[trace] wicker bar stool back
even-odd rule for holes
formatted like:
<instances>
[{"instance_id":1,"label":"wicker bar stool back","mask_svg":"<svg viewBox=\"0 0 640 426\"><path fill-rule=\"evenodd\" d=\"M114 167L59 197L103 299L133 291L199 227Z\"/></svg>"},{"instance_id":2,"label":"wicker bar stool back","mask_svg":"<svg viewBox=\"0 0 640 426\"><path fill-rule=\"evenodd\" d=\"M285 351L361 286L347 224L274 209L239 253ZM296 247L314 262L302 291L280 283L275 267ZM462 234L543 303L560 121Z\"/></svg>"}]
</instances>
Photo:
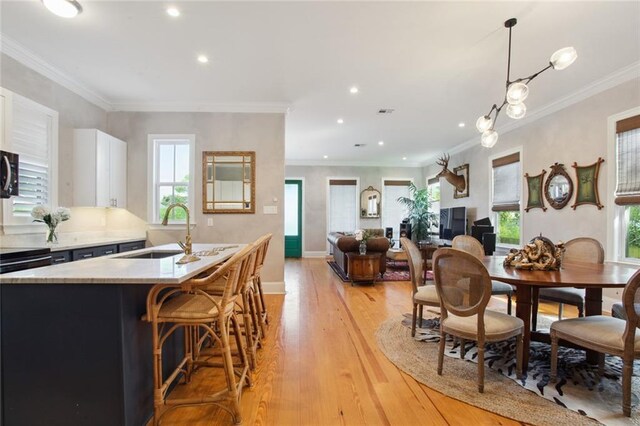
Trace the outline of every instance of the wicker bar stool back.
<instances>
[{"instance_id":1,"label":"wicker bar stool back","mask_svg":"<svg viewBox=\"0 0 640 426\"><path fill-rule=\"evenodd\" d=\"M190 280L180 285L158 284L151 289L147 298L147 315L142 319L151 322L154 359L154 411L153 424L158 425L161 417L167 411L176 407L207 404L214 404L229 412L237 425L241 422L241 416L239 403L243 386L250 385L249 364L244 347L241 342L241 333L234 307L236 302L241 296L243 285L250 271L250 265L256 254L256 246L249 244L235 254L221 266L205 277ZM226 387L218 391L194 397L167 399L170 385L182 377L189 383L194 369L201 366L222 367L224 371ZM167 339L181 327L184 331L184 356L176 368L165 378L163 372L162 348ZM200 341L206 337L213 342L211 350L217 352L222 359L221 363L208 362L213 356L208 353L203 361L199 349ZM207 285L224 280L224 288L220 296L211 295L205 291ZM230 327L233 327L239 359L235 366L231 352L230 337Z\"/></svg>"}]
</instances>

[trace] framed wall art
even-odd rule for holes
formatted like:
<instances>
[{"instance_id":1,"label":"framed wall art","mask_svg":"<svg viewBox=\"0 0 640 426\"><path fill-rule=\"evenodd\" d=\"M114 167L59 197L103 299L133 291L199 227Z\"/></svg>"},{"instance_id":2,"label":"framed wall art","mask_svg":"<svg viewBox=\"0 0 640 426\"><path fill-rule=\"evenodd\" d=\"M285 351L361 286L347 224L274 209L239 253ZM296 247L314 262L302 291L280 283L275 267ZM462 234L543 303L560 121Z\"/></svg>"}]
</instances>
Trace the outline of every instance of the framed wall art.
<instances>
[{"instance_id":1,"label":"framed wall art","mask_svg":"<svg viewBox=\"0 0 640 426\"><path fill-rule=\"evenodd\" d=\"M569 202L573 195L574 185L569 175L566 171L563 164L557 163L550 165L551 171L545 183L544 194L548 202L551 207L558 210L563 208Z\"/></svg>"},{"instance_id":2,"label":"framed wall art","mask_svg":"<svg viewBox=\"0 0 640 426\"><path fill-rule=\"evenodd\" d=\"M453 174L455 175L462 176L464 180L465 184L464 189L461 191L454 187L454 199L469 197L469 188L470 184L469 179L469 163L453 168Z\"/></svg>"},{"instance_id":3,"label":"framed wall art","mask_svg":"<svg viewBox=\"0 0 640 426\"><path fill-rule=\"evenodd\" d=\"M577 188L575 202L571 207L575 210L577 206L591 204L596 205L598 209L602 209L604 207L600 202L598 190L598 177L600 166L604 161L601 157L596 162L587 166L578 166L575 161L571 167L575 168L577 177L576 182Z\"/></svg>"},{"instance_id":4,"label":"framed wall art","mask_svg":"<svg viewBox=\"0 0 640 426\"><path fill-rule=\"evenodd\" d=\"M527 182L528 196L527 204L525 208L525 212L529 212L529 210L536 208L540 208L544 211L548 210L547 209L544 204L544 199L542 190L542 186L546 170L542 170L541 174L535 176L531 176L525 173L525 177Z\"/></svg>"}]
</instances>

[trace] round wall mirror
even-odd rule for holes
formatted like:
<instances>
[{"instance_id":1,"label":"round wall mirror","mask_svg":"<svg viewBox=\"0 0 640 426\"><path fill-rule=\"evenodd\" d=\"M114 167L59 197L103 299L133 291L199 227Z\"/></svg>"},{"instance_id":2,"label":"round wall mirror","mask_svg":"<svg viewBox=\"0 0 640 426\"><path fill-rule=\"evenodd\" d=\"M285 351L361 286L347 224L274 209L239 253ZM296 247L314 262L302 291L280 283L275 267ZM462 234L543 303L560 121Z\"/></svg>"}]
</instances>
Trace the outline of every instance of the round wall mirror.
<instances>
[{"instance_id":1,"label":"round wall mirror","mask_svg":"<svg viewBox=\"0 0 640 426\"><path fill-rule=\"evenodd\" d=\"M573 183L565 169L563 164L555 163L554 165L550 166L551 172L546 180L544 192L547 200L553 209L562 209L570 200L573 194Z\"/></svg>"}]
</instances>

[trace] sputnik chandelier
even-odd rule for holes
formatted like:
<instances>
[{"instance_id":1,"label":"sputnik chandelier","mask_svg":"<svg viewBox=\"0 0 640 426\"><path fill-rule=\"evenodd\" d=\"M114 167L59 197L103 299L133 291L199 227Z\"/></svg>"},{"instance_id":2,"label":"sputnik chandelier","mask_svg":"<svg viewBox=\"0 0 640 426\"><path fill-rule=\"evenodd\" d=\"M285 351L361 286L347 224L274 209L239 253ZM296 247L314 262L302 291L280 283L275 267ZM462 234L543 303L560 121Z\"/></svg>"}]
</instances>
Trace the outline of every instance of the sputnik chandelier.
<instances>
[{"instance_id":1,"label":"sputnik chandelier","mask_svg":"<svg viewBox=\"0 0 640 426\"><path fill-rule=\"evenodd\" d=\"M502 109L506 106L506 114L513 119L521 119L526 113L526 107L523 102L527 97L529 92L528 83L542 73L550 68L557 70L563 70L572 64L577 59L577 51L572 47L567 47L557 50L550 58L549 63L546 67L535 73L527 77L510 81L511 43L512 28L517 24L516 18L512 18L505 21L504 26L509 29L508 62L507 67L506 90L505 98L500 106L494 104L488 114L479 117L476 123L477 130L482 133L481 140L481 144L485 147L490 148L494 146L498 139L498 134L494 128L498 116Z\"/></svg>"}]
</instances>

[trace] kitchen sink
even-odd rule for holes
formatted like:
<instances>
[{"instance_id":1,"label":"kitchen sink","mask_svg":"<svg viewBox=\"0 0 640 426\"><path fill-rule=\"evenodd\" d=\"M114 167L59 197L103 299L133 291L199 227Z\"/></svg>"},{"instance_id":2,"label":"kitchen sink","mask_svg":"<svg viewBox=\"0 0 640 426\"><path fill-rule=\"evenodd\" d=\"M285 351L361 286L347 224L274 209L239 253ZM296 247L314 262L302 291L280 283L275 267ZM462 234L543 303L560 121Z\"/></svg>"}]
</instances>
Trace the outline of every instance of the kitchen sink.
<instances>
[{"instance_id":1,"label":"kitchen sink","mask_svg":"<svg viewBox=\"0 0 640 426\"><path fill-rule=\"evenodd\" d=\"M177 255L179 254L183 254L183 251L150 251L148 252L114 257L120 259L124 258L133 259L159 259Z\"/></svg>"}]
</instances>

